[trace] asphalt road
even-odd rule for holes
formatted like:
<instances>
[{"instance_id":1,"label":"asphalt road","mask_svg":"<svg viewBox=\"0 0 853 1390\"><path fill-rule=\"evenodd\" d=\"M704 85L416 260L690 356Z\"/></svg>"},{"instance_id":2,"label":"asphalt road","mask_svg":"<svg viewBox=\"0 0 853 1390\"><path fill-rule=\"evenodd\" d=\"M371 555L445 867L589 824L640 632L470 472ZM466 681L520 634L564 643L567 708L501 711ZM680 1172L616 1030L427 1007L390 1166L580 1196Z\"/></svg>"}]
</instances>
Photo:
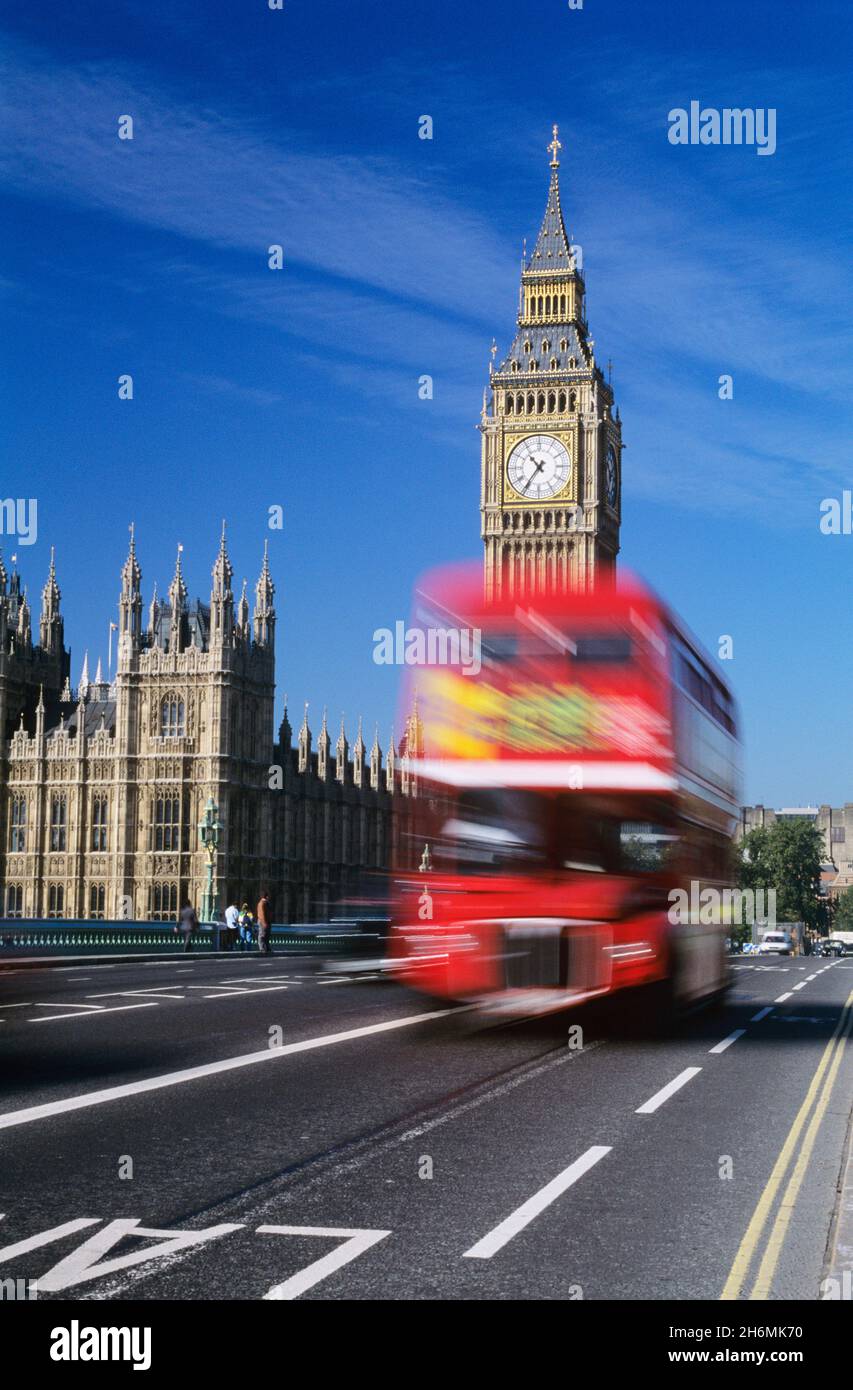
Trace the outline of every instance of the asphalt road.
<instances>
[{"instance_id":1,"label":"asphalt road","mask_svg":"<svg viewBox=\"0 0 853 1390\"><path fill-rule=\"evenodd\" d=\"M575 1299L819 1298L853 1094L853 1044L842 1041L850 1020L853 960L736 961L734 992L723 1010L693 1018L663 1041L636 1036L600 1010L496 1028L469 1010L448 1010L384 980L325 977L306 959L242 957L216 960L177 956L145 963L51 968L0 973L0 1278L37 1279L40 1299Z\"/></svg>"}]
</instances>

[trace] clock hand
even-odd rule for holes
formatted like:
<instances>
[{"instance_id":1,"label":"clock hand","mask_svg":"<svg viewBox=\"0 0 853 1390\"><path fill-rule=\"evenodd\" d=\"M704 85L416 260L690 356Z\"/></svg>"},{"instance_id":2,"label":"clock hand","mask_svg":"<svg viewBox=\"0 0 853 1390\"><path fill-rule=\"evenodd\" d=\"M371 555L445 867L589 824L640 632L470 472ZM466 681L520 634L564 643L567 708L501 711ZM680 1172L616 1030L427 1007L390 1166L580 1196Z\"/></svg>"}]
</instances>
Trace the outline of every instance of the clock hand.
<instances>
[{"instance_id":1,"label":"clock hand","mask_svg":"<svg viewBox=\"0 0 853 1390\"><path fill-rule=\"evenodd\" d=\"M534 464L534 470L524 487L523 492L526 493L528 488L535 479L538 473L542 471L545 462L544 460L537 462L535 460L531 460Z\"/></svg>"}]
</instances>

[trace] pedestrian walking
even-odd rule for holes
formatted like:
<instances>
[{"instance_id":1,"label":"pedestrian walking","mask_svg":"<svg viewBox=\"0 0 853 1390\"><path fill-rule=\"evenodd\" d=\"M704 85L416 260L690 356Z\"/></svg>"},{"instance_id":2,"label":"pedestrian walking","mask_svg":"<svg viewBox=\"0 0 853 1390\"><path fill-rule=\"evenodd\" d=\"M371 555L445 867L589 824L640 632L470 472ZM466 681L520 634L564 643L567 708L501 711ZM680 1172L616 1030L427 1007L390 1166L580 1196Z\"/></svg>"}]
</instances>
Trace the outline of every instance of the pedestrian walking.
<instances>
[{"instance_id":1,"label":"pedestrian walking","mask_svg":"<svg viewBox=\"0 0 853 1390\"><path fill-rule=\"evenodd\" d=\"M264 955L271 955L270 935L271 931L271 906L268 892L264 888L257 906L258 940L259 952Z\"/></svg>"},{"instance_id":2,"label":"pedestrian walking","mask_svg":"<svg viewBox=\"0 0 853 1390\"><path fill-rule=\"evenodd\" d=\"M191 952L192 940L198 929L198 920L195 910L187 900L180 914L178 929L184 937L184 952Z\"/></svg>"},{"instance_id":3,"label":"pedestrian walking","mask_svg":"<svg viewBox=\"0 0 853 1390\"><path fill-rule=\"evenodd\" d=\"M235 949L238 937L239 911L235 903L231 903L226 909L225 914L226 931L225 936L225 946L227 950L232 951Z\"/></svg>"}]
</instances>

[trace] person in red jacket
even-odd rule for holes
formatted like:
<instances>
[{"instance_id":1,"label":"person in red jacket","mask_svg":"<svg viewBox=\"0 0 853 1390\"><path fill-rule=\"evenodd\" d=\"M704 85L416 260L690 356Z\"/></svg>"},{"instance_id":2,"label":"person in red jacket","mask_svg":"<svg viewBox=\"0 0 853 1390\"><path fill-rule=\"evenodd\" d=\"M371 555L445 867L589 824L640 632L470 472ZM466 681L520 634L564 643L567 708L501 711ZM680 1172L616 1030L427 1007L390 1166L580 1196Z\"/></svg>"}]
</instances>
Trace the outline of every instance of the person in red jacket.
<instances>
[{"instance_id":1,"label":"person in red jacket","mask_svg":"<svg viewBox=\"0 0 853 1390\"><path fill-rule=\"evenodd\" d=\"M260 953L266 955L271 954L270 936L271 928L271 906L268 892L263 890L257 906L258 944Z\"/></svg>"}]
</instances>

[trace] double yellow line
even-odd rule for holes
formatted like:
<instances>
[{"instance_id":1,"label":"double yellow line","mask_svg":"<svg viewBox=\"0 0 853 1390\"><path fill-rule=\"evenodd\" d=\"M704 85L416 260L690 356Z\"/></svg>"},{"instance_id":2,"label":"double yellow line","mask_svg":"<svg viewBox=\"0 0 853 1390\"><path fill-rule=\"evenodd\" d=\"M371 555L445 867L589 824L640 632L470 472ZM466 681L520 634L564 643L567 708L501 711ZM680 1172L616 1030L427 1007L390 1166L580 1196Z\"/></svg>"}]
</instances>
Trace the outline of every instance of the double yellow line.
<instances>
[{"instance_id":1,"label":"double yellow line","mask_svg":"<svg viewBox=\"0 0 853 1390\"><path fill-rule=\"evenodd\" d=\"M851 992L841 1013L833 1035L827 1044L803 1101L749 1223L720 1297L723 1301L739 1299L748 1281L748 1273L783 1181L803 1135L798 1155L771 1227L753 1286L749 1295L750 1300L768 1299L784 1241L822 1120L828 1105L842 1059L846 1041L853 1027L853 992Z\"/></svg>"}]
</instances>

